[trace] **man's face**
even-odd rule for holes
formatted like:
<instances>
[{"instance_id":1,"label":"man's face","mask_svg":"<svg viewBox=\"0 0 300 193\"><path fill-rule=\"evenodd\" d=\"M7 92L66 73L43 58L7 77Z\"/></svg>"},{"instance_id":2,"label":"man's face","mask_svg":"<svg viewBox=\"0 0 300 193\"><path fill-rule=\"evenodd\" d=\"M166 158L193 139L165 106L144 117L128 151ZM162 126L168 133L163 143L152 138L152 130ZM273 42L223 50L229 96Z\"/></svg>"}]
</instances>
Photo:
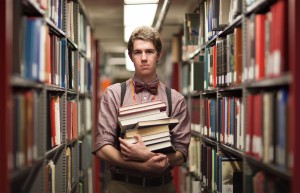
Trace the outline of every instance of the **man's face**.
<instances>
[{"instance_id":1,"label":"man's face","mask_svg":"<svg viewBox=\"0 0 300 193\"><path fill-rule=\"evenodd\" d=\"M161 53L157 53L157 52L152 42L148 41L140 40L135 40L133 43L133 50L131 55L131 59L134 64L135 68L135 73L138 77L142 78L143 77L155 77L156 75L156 67L157 63L161 56Z\"/></svg>"}]
</instances>

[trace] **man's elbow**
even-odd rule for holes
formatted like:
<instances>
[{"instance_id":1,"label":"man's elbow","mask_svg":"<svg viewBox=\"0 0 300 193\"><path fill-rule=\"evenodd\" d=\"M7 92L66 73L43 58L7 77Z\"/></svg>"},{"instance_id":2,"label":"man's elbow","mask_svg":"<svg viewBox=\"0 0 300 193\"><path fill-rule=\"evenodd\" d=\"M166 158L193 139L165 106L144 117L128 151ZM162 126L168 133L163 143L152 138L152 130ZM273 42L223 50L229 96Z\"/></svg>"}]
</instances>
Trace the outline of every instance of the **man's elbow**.
<instances>
[{"instance_id":1,"label":"man's elbow","mask_svg":"<svg viewBox=\"0 0 300 193\"><path fill-rule=\"evenodd\" d=\"M96 153L96 156L103 160L107 161L111 161L113 159L117 156L116 153L117 155L116 151L117 151L112 145L108 144L106 145L105 145L98 149Z\"/></svg>"},{"instance_id":2,"label":"man's elbow","mask_svg":"<svg viewBox=\"0 0 300 193\"><path fill-rule=\"evenodd\" d=\"M101 150L103 148L99 148L101 149L98 149L95 153L96 156L101 159L104 159L103 154Z\"/></svg>"},{"instance_id":3,"label":"man's elbow","mask_svg":"<svg viewBox=\"0 0 300 193\"><path fill-rule=\"evenodd\" d=\"M105 160L107 160L107 156L105 155L107 155L106 151L108 150L105 150L109 147L106 145L103 146L96 151L96 153L95 153L98 158Z\"/></svg>"}]
</instances>

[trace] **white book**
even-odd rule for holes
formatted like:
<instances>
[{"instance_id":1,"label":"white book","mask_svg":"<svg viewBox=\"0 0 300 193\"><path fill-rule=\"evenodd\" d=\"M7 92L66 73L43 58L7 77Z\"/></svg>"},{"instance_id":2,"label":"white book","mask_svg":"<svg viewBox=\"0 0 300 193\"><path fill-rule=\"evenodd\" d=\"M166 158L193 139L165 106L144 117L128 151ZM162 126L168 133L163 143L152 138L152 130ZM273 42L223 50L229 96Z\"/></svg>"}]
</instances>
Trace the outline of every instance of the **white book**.
<instances>
[{"instance_id":1,"label":"white book","mask_svg":"<svg viewBox=\"0 0 300 193\"><path fill-rule=\"evenodd\" d=\"M119 121L120 128L121 128L123 132L128 129L132 128L135 124L141 121L145 121L156 120L168 118L168 116L166 112L167 111L164 111L154 114L146 116L138 117L136 117L132 119L122 120L124 121Z\"/></svg>"}]
</instances>

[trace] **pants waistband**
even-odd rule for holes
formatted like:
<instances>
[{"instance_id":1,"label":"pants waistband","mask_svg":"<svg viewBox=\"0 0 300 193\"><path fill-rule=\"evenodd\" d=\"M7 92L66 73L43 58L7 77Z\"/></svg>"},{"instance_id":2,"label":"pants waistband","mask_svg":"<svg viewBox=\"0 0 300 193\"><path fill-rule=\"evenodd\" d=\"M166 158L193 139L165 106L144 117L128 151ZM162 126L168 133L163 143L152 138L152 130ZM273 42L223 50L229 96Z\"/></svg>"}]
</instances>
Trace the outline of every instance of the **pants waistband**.
<instances>
[{"instance_id":1,"label":"pants waistband","mask_svg":"<svg viewBox=\"0 0 300 193\"><path fill-rule=\"evenodd\" d=\"M172 180L173 179L171 174L167 174L167 175L161 177L151 178L146 178L140 177L124 174L119 173L111 172L111 179L114 180L123 182L131 184L139 185L145 187L149 187L160 186L171 182Z\"/></svg>"}]
</instances>

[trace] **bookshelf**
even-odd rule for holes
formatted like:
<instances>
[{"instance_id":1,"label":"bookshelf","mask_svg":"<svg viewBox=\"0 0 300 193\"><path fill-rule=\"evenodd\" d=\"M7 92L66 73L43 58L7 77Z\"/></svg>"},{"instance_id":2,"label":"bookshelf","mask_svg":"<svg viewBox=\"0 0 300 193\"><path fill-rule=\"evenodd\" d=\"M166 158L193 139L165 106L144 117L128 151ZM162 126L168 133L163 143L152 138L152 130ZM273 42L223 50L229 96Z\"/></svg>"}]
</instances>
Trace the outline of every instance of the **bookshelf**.
<instances>
[{"instance_id":1,"label":"bookshelf","mask_svg":"<svg viewBox=\"0 0 300 193\"><path fill-rule=\"evenodd\" d=\"M10 119L11 108L8 102L11 97L10 89L9 84L10 65L2 65L2 69L0 73L1 84L0 85L1 92L0 101L1 110L0 111L0 121L2 125L1 130L0 128L3 138L1 139L0 146L1 153L0 158L0 168L2 172L0 179L0 184L1 188L4 192L8 192L9 188L9 180L7 177L9 173L7 165L8 163L9 142L8 140L10 136L8 131L9 130L5 129L10 127ZM12 10L12 1L6 0L1 2L1 10L0 25L3 26L0 30L1 45L0 46L2 51L0 52L1 60L4 64L11 64L12 57L12 53L10 49L6 49L11 47L12 38L11 33L12 35L12 29L11 25L12 15L11 8Z\"/></svg>"},{"instance_id":2,"label":"bookshelf","mask_svg":"<svg viewBox=\"0 0 300 193\"><path fill-rule=\"evenodd\" d=\"M270 187L270 192L275 189L285 192L298 192L299 188L298 178L300 153L296 147L298 130L297 108L299 93L299 84L296 80L299 69L296 61L297 53L296 46L299 42L297 35L299 25L298 16L299 2L292 0L265 0L255 1L247 0L243 1L233 0L223 1L223 5L217 0L205 0L197 3L195 13L199 15L198 21L188 19L186 14L183 28L181 69L180 69L182 81L181 89L187 98L192 117L192 136L199 140L199 147L205 146L217 150L212 155L211 165L218 163L217 156L221 154L242 160L243 193L247 193L260 186L262 181ZM219 173L214 180L214 173L208 174L200 167L199 176L182 180L181 185L185 192L220 192ZM189 156L190 161L185 167L188 172L195 174L193 164L200 158L200 166L207 163L206 151L200 150L200 154ZM230 15L226 25L213 26L220 12L215 7ZM194 64L203 65L205 70L193 72ZM190 181L201 181L195 188ZM192 86L200 83L204 85L204 89ZM186 40L192 38L196 39L198 35L198 41L190 42ZM226 1L232 7L228 10L225 5ZM213 172L219 168L210 166ZM212 184L207 184L207 179L212 180ZM198 31L193 35L189 31ZM199 62L204 56L204 62ZM219 23L222 18L218 18Z\"/></svg>"},{"instance_id":3,"label":"bookshelf","mask_svg":"<svg viewBox=\"0 0 300 193\"><path fill-rule=\"evenodd\" d=\"M5 107L1 113L1 120L3 132L1 147L4 153L1 157L1 169L4 173L1 177L1 187L4 192L93 192L93 162L91 153L92 135L92 129L95 122L93 114L95 113L94 105L97 88L94 84L96 72L92 71L98 64L95 50L98 45L93 36L93 28L83 4L80 0L69 1L65 0L25 0L21 1L1 1L2 12L1 25L5 27L0 31L3 39L1 57L3 53L3 70L1 74L1 90L5 93L1 98L1 106Z\"/></svg>"}]
</instances>

